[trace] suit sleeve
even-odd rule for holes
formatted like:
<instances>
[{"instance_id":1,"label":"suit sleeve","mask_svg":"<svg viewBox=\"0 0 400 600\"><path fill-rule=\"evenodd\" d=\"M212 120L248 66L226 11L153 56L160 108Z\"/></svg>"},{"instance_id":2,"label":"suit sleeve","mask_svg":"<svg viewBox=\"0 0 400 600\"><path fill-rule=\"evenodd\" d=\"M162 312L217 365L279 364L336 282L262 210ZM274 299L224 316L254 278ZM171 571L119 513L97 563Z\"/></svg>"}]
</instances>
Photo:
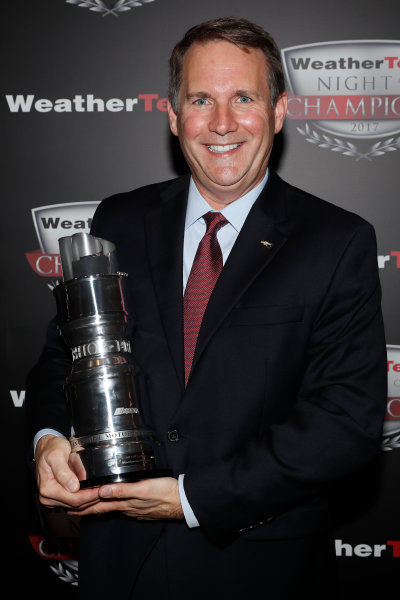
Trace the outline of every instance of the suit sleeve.
<instances>
[{"instance_id":1,"label":"suit sleeve","mask_svg":"<svg viewBox=\"0 0 400 600\"><path fill-rule=\"evenodd\" d=\"M260 439L251 440L228 459L192 471L188 469L185 476L185 490L189 502L200 524L210 538L216 541L259 522L266 522L270 517L279 515L325 492L334 482L368 463L380 450L381 432L386 406L387 386L385 338L380 305L381 297L377 266L374 229L363 221L356 229L344 249L330 280L330 284L316 313L309 339L303 377L291 410L284 422L271 425Z\"/></svg>"},{"instance_id":2,"label":"suit sleeve","mask_svg":"<svg viewBox=\"0 0 400 600\"><path fill-rule=\"evenodd\" d=\"M71 370L72 361L70 353L60 336L55 317L49 324L47 331L45 343L38 361L28 374L26 388L26 417L29 449L31 450L33 438L38 431L44 429L54 429L69 439L71 432L71 426L68 414L64 389L64 383Z\"/></svg>"}]
</instances>

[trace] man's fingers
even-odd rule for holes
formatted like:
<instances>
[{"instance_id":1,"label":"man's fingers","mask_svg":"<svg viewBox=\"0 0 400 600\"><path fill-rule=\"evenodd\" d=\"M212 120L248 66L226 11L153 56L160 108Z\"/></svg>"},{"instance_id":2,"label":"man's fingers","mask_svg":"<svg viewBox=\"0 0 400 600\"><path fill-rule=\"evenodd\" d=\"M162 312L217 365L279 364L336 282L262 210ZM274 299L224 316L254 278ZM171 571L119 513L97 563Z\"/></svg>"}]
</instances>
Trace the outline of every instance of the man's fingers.
<instances>
[{"instance_id":1,"label":"man's fingers","mask_svg":"<svg viewBox=\"0 0 400 600\"><path fill-rule=\"evenodd\" d=\"M151 501L143 501L136 499L103 500L102 500L100 499L98 502L85 506L78 507L74 509L68 510L68 514L75 515L102 514L116 511L124 513L128 516L143 519L151 519L154 511L158 509L159 504ZM158 515L153 518L160 518Z\"/></svg>"},{"instance_id":2,"label":"man's fingers","mask_svg":"<svg viewBox=\"0 0 400 600\"><path fill-rule=\"evenodd\" d=\"M40 489L40 494L39 498L41 503L49 507L56 506L60 506L68 508L77 508L77 509L88 506L100 501L98 495L98 488L91 488L74 492L69 492L62 488L56 480L47 482L47 484Z\"/></svg>"},{"instance_id":3,"label":"man's fingers","mask_svg":"<svg viewBox=\"0 0 400 600\"><path fill-rule=\"evenodd\" d=\"M137 498L135 499L145 500L153 496L154 490L154 480L144 480L133 483L125 483L101 486L99 490L99 497L107 499L111 498L120 499L128 499Z\"/></svg>"},{"instance_id":4,"label":"man's fingers","mask_svg":"<svg viewBox=\"0 0 400 600\"><path fill-rule=\"evenodd\" d=\"M78 515L83 516L89 514L102 514L115 511L124 512L124 510L129 510L128 505L122 505L120 501L106 501L99 501L86 506L78 507L74 509L68 510L68 514L74 515Z\"/></svg>"},{"instance_id":5,"label":"man's fingers","mask_svg":"<svg viewBox=\"0 0 400 600\"><path fill-rule=\"evenodd\" d=\"M59 464L55 464L53 470L54 476L57 482L67 491L73 493L78 491L80 487L79 481L75 474L69 469L67 465Z\"/></svg>"},{"instance_id":6,"label":"man's fingers","mask_svg":"<svg viewBox=\"0 0 400 600\"><path fill-rule=\"evenodd\" d=\"M99 501L98 492L98 488L92 488L81 490L79 480L75 471L74 465L69 466L68 462L70 457L71 451L69 442L64 438L57 437L52 435L46 435L38 442L36 450L37 470L39 493L39 498L42 504L46 506L61 506L71 508L77 508L90 505Z\"/></svg>"},{"instance_id":7,"label":"man's fingers","mask_svg":"<svg viewBox=\"0 0 400 600\"><path fill-rule=\"evenodd\" d=\"M111 484L103 486L98 489L98 502L86 505L82 504L71 506L69 513L78 515L99 514L115 511L121 512L131 517L135 517L142 520L165 519L179 519L183 518L182 508L180 503L177 480L172 478L156 478L132 483ZM68 495L75 498L87 490Z\"/></svg>"},{"instance_id":8,"label":"man's fingers","mask_svg":"<svg viewBox=\"0 0 400 600\"><path fill-rule=\"evenodd\" d=\"M50 475L66 490L70 492L74 492L78 491L80 486L78 478L68 465L68 454L65 453L57 449L54 449L46 454L44 461L48 468L47 470Z\"/></svg>"},{"instance_id":9,"label":"man's fingers","mask_svg":"<svg viewBox=\"0 0 400 600\"><path fill-rule=\"evenodd\" d=\"M120 499L136 499L145 501L152 499L164 498L177 484L177 480L171 477L165 477L161 478L158 478L142 480L134 483L124 483L101 486L99 490L99 497L107 499L111 498Z\"/></svg>"},{"instance_id":10,"label":"man's fingers","mask_svg":"<svg viewBox=\"0 0 400 600\"><path fill-rule=\"evenodd\" d=\"M84 498L77 498L75 493L73 497L66 497L64 502L60 499L56 500L42 495L39 496L39 502L48 508L61 507L68 509L79 511L91 506L101 501L97 498L86 502Z\"/></svg>"}]
</instances>

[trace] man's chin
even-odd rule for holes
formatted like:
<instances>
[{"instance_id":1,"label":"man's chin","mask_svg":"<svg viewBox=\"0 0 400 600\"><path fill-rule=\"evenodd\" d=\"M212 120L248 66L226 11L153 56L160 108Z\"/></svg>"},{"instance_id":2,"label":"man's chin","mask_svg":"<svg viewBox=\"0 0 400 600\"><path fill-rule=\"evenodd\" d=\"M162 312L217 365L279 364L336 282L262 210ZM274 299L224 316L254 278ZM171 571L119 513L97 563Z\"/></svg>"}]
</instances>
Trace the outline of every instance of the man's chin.
<instances>
[{"instance_id":1,"label":"man's chin","mask_svg":"<svg viewBox=\"0 0 400 600\"><path fill-rule=\"evenodd\" d=\"M240 198L257 185L257 183L251 184L242 179L216 178L205 183L196 181L196 184L200 192L209 204L215 208L221 209L220 205L224 206Z\"/></svg>"}]
</instances>

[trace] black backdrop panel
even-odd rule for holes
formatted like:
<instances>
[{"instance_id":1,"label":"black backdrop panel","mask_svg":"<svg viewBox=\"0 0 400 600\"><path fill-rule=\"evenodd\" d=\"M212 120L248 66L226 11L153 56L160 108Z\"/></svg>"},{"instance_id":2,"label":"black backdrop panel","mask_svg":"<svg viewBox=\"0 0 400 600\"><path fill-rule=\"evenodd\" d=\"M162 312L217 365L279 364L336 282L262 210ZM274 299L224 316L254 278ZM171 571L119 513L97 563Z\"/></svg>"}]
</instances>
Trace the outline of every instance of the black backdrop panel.
<instances>
[{"instance_id":1,"label":"black backdrop panel","mask_svg":"<svg viewBox=\"0 0 400 600\"><path fill-rule=\"evenodd\" d=\"M3 542L8 568L4 576L15 592L40 592L43 598L76 596L79 523L68 518L60 511L38 510L26 456L23 407L25 379L42 346L46 324L56 309L51 291L59 275L56 237L87 230L95 207L105 196L178 175L186 169L175 140L169 133L165 108L168 57L174 44L188 27L207 18L232 14L252 19L271 31L283 52L291 97L290 114L282 134L277 139L272 162L282 176L290 182L328 200L362 215L376 227L388 352L388 409L380 459L363 473L342 484L335 499L336 548L341 598L363 597L370 592L383 597L395 593L400 560L399 489L397 478L400 466L400 323L398 317L400 266L398 171L400 151L400 73L399 8L391 0L348 2L344 11L334 3L286 0L283 4L236 0L190 4L183 0L117 1L20 0L3 6L1 35L3 71L0 104L3 131L1 245L7 267L1 270L2 397L5 431L4 453L7 510L3 512Z\"/></svg>"}]
</instances>

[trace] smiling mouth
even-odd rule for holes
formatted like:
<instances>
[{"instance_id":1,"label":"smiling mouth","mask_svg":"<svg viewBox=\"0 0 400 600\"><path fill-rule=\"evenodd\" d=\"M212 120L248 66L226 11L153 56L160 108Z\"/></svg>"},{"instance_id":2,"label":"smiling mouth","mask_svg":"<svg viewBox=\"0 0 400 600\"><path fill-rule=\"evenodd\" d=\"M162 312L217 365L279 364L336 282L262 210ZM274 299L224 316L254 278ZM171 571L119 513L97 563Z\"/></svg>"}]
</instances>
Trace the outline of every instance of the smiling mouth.
<instances>
[{"instance_id":1,"label":"smiling mouth","mask_svg":"<svg viewBox=\"0 0 400 600\"><path fill-rule=\"evenodd\" d=\"M242 143L236 143L238 144L222 145L209 145L207 146L210 151L216 153L225 153L234 150L239 147Z\"/></svg>"}]
</instances>

